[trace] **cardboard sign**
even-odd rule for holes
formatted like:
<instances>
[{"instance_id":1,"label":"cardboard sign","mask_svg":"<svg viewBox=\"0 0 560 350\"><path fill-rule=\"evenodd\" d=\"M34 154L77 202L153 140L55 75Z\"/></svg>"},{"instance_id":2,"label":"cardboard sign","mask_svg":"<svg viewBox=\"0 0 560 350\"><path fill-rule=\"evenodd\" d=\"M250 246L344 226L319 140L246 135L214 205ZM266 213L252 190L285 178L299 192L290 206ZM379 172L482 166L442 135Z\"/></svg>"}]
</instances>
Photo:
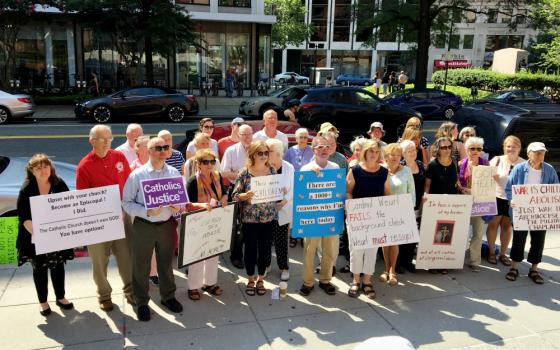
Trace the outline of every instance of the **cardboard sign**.
<instances>
[{"instance_id":1,"label":"cardboard sign","mask_svg":"<svg viewBox=\"0 0 560 350\"><path fill-rule=\"evenodd\" d=\"M332 235L338 235L343 232L344 222L344 202L346 194L344 169L333 169L331 170L324 170L318 175L313 171L296 172L294 176L293 224L292 233L292 237L296 238L305 237L318 237Z\"/></svg>"},{"instance_id":2,"label":"cardboard sign","mask_svg":"<svg viewBox=\"0 0 560 350\"><path fill-rule=\"evenodd\" d=\"M37 254L41 254L124 238L125 236L122 214L120 194L118 185L101 187L32 197L30 199L32 217L35 249Z\"/></svg>"},{"instance_id":3,"label":"cardboard sign","mask_svg":"<svg viewBox=\"0 0 560 350\"><path fill-rule=\"evenodd\" d=\"M17 253L16 244L18 233L18 217L0 217L0 265L5 264L17 264Z\"/></svg>"},{"instance_id":4,"label":"cardboard sign","mask_svg":"<svg viewBox=\"0 0 560 350\"><path fill-rule=\"evenodd\" d=\"M560 230L560 184L530 184L528 185L516 185L512 186L512 201L516 207L512 209L513 213L513 225L515 230Z\"/></svg>"},{"instance_id":5,"label":"cardboard sign","mask_svg":"<svg viewBox=\"0 0 560 350\"><path fill-rule=\"evenodd\" d=\"M157 208L161 206L180 205L188 202L183 180L183 177L168 177L170 178L152 179L141 180L141 185L146 209Z\"/></svg>"},{"instance_id":6,"label":"cardboard sign","mask_svg":"<svg viewBox=\"0 0 560 350\"><path fill-rule=\"evenodd\" d=\"M471 194L473 197L473 203L471 216L476 216L497 215L496 190L496 183L493 177L496 172L496 167L478 165L480 166L473 167L471 180L472 178Z\"/></svg>"},{"instance_id":7,"label":"cardboard sign","mask_svg":"<svg viewBox=\"0 0 560 350\"><path fill-rule=\"evenodd\" d=\"M229 250L230 248L233 225L234 221L235 205L231 204L223 208L219 207L215 208L210 211L199 211L183 215L181 222L180 241L179 249L178 266L182 267L211 257Z\"/></svg>"},{"instance_id":8,"label":"cardboard sign","mask_svg":"<svg viewBox=\"0 0 560 350\"><path fill-rule=\"evenodd\" d=\"M417 227L412 198L410 194L395 195L346 200L346 206L347 214L346 219L350 249L361 250L370 248L403 244L417 242L419 241L419 233Z\"/></svg>"},{"instance_id":9,"label":"cardboard sign","mask_svg":"<svg viewBox=\"0 0 560 350\"><path fill-rule=\"evenodd\" d=\"M251 191L255 193L251 200L251 204L255 204L262 203L279 201L284 198L284 186L281 175L270 175L266 176L251 177L250 186Z\"/></svg>"},{"instance_id":10,"label":"cardboard sign","mask_svg":"<svg viewBox=\"0 0 560 350\"><path fill-rule=\"evenodd\" d=\"M464 264L465 248L467 243L470 221L473 199L471 195L451 195L429 194L427 200L423 206L423 210L420 233L420 241L416 261L416 269L462 269Z\"/></svg>"}]
</instances>

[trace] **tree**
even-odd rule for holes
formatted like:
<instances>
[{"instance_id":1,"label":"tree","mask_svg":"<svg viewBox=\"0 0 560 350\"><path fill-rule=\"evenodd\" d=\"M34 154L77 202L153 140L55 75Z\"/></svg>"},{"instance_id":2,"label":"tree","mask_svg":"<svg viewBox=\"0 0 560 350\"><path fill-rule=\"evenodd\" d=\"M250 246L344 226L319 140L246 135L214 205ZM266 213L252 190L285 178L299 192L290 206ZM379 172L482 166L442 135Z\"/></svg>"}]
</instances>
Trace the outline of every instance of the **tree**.
<instances>
[{"instance_id":1,"label":"tree","mask_svg":"<svg viewBox=\"0 0 560 350\"><path fill-rule=\"evenodd\" d=\"M541 0L532 4L532 11L531 22L533 26L542 31L542 35L537 38L537 42L531 47L540 53L540 61L538 65L546 70L553 70L560 71L560 0Z\"/></svg>"},{"instance_id":2,"label":"tree","mask_svg":"<svg viewBox=\"0 0 560 350\"><path fill-rule=\"evenodd\" d=\"M270 13L276 15L277 21L272 26L272 44L277 48L284 49L289 45L299 46L309 38L313 31L313 27L305 23L305 15L306 11L305 7L300 0L265 0L267 9L272 9Z\"/></svg>"}]
</instances>

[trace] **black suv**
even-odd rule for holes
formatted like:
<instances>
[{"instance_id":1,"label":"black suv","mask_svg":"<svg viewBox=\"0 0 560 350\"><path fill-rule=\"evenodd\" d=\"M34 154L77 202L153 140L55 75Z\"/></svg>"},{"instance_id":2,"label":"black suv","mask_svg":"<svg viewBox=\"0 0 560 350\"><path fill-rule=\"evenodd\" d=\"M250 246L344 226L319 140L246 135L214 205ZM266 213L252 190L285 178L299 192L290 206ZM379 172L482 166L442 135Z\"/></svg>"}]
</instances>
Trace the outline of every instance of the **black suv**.
<instances>
[{"instance_id":1,"label":"black suv","mask_svg":"<svg viewBox=\"0 0 560 350\"><path fill-rule=\"evenodd\" d=\"M332 87L328 88L306 89L307 94L301 98L301 104L298 116L298 121L301 125L316 131L323 122L330 122L340 130L340 142L350 142L355 135L366 135L372 122L378 121L383 124L386 134L383 140L387 142L394 142L398 139L397 130L411 117L415 116L422 119L420 114L411 109L389 105L370 92L358 87Z\"/></svg>"}]
</instances>

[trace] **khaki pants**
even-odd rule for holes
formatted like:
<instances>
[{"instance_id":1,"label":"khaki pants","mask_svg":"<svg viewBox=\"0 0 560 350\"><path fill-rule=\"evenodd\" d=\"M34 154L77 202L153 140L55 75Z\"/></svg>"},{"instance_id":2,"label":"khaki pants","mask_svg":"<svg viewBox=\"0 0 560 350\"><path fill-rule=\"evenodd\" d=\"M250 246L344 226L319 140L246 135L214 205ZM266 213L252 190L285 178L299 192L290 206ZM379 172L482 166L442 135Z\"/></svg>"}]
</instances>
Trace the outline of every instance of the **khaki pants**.
<instances>
[{"instance_id":1,"label":"khaki pants","mask_svg":"<svg viewBox=\"0 0 560 350\"><path fill-rule=\"evenodd\" d=\"M484 222L482 217L471 217L470 222L472 226L472 235L469 246L469 256L470 254L469 263L471 265L481 265L481 250L483 235L484 234L483 230Z\"/></svg>"},{"instance_id":2,"label":"khaki pants","mask_svg":"<svg viewBox=\"0 0 560 350\"><path fill-rule=\"evenodd\" d=\"M328 236L307 238L304 239L304 253L303 282L305 286L313 286L314 282L313 271L314 273L314 260L317 249L320 245L322 248L321 266L320 277L320 283L329 283L332 277L332 268L338 253L336 249L334 248L338 246L339 235Z\"/></svg>"}]
</instances>

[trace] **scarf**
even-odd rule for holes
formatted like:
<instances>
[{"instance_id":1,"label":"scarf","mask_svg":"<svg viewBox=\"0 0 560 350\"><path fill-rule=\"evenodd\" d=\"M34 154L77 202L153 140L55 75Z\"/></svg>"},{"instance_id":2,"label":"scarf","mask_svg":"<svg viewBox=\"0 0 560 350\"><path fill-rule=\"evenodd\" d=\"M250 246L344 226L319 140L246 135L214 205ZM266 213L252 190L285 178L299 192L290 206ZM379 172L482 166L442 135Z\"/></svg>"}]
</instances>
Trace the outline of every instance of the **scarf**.
<instances>
[{"instance_id":1,"label":"scarf","mask_svg":"<svg viewBox=\"0 0 560 350\"><path fill-rule=\"evenodd\" d=\"M471 176L470 170L468 166L468 157L462 160L460 164L459 175L459 179L462 187L471 187L469 186L469 182L468 180ZM488 165L488 161L485 159L481 157L479 157L479 165Z\"/></svg>"},{"instance_id":2,"label":"scarf","mask_svg":"<svg viewBox=\"0 0 560 350\"><path fill-rule=\"evenodd\" d=\"M211 199L213 198L218 201L220 201L222 197L222 190L221 185L219 180L220 176L218 171L212 171L210 174L210 180L206 177L199 171L196 172L197 185L197 189L198 195L197 202L202 203L210 203ZM213 190L210 181L212 182L216 190L216 192Z\"/></svg>"}]
</instances>

